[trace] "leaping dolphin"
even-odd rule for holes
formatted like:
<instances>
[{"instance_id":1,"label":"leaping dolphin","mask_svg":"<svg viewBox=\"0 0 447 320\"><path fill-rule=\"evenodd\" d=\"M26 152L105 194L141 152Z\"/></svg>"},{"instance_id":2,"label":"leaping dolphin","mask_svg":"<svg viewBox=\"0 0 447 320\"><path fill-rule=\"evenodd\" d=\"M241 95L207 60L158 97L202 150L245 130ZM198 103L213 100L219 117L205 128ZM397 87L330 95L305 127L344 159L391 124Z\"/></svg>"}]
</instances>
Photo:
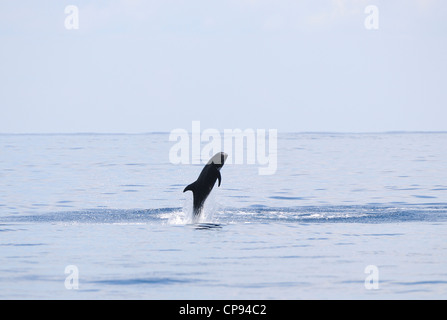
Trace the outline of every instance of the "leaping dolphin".
<instances>
[{"instance_id":1,"label":"leaping dolphin","mask_svg":"<svg viewBox=\"0 0 447 320\"><path fill-rule=\"evenodd\" d=\"M220 171L228 155L223 152L219 152L212 157L205 166L201 172L197 180L186 187L183 192L185 192L189 190L193 192L193 207L194 217L198 217L201 213L204 203L214 186L217 179L219 187L221 183L221 176Z\"/></svg>"}]
</instances>

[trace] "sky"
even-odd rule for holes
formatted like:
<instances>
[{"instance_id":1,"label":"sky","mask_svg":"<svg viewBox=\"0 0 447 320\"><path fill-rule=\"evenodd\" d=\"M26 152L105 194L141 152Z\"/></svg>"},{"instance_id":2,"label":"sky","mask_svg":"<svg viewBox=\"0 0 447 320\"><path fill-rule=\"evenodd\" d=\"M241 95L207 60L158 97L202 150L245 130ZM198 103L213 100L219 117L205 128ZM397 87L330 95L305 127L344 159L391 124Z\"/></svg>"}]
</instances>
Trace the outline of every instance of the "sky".
<instances>
[{"instance_id":1,"label":"sky","mask_svg":"<svg viewBox=\"0 0 447 320\"><path fill-rule=\"evenodd\" d=\"M280 132L361 132L406 131L447 131L447 0L224 0L218 1L200 0L1 0L0 5L0 133L72 133L85 132L118 133L168 132L177 128L191 129L192 121L200 121L202 129L276 129ZM365 27L365 21L377 23L373 29ZM77 18L67 6L76 6ZM364 10L371 5L378 9L373 12Z\"/></svg>"}]
</instances>

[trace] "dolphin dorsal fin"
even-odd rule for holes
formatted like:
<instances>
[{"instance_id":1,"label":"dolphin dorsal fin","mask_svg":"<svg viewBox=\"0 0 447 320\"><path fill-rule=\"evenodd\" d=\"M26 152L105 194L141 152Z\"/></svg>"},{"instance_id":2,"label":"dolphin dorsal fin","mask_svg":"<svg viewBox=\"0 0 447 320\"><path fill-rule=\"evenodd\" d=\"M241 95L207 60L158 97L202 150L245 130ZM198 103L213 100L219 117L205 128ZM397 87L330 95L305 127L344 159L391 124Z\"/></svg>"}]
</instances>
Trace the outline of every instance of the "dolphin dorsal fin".
<instances>
[{"instance_id":1,"label":"dolphin dorsal fin","mask_svg":"<svg viewBox=\"0 0 447 320\"><path fill-rule=\"evenodd\" d=\"M190 191L192 191L194 194L196 187L196 182L194 182L192 183L185 187L185 188L183 192Z\"/></svg>"}]
</instances>

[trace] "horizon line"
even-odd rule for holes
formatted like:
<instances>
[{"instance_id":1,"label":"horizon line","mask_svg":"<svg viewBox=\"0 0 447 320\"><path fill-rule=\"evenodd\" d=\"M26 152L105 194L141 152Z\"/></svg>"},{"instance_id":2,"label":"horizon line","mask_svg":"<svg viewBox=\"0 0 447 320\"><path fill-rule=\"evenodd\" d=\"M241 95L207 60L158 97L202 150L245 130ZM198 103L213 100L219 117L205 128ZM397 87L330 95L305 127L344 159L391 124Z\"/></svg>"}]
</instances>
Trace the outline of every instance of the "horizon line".
<instances>
[{"instance_id":1,"label":"horizon line","mask_svg":"<svg viewBox=\"0 0 447 320\"><path fill-rule=\"evenodd\" d=\"M447 133L447 130L400 130L378 131L282 131L278 130L278 133L285 134L418 134L428 134ZM170 131L159 131L137 132L91 132L85 131L87 132L10 132L0 132L0 135L138 135L161 134L170 134ZM190 130L188 133L192 133Z\"/></svg>"}]
</instances>

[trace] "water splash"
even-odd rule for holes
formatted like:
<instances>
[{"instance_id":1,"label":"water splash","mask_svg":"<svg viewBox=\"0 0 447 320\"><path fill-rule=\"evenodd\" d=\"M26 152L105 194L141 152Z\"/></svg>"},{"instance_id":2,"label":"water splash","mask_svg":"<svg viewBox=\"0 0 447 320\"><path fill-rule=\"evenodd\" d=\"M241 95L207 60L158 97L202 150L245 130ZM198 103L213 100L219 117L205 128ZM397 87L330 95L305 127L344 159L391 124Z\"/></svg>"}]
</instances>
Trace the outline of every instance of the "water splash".
<instances>
[{"instance_id":1,"label":"water splash","mask_svg":"<svg viewBox=\"0 0 447 320\"><path fill-rule=\"evenodd\" d=\"M0 224L7 223L22 222L45 223L101 223L105 224L112 223L147 223L174 225L218 224L253 223L336 223L340 222L349 223L389 223L423 221L437 222L447 220L447 205L429 205L388 206L364 205L336 206L308 206L283 208L265 207L232 208L224 207L213 198L204 207L202 214L198 219L194 219L191 201L186 200L181 208L129 209L90 209L75 211L52 212L33 215L12 215L0 217Z\"/></svg>"}]
</instances>

